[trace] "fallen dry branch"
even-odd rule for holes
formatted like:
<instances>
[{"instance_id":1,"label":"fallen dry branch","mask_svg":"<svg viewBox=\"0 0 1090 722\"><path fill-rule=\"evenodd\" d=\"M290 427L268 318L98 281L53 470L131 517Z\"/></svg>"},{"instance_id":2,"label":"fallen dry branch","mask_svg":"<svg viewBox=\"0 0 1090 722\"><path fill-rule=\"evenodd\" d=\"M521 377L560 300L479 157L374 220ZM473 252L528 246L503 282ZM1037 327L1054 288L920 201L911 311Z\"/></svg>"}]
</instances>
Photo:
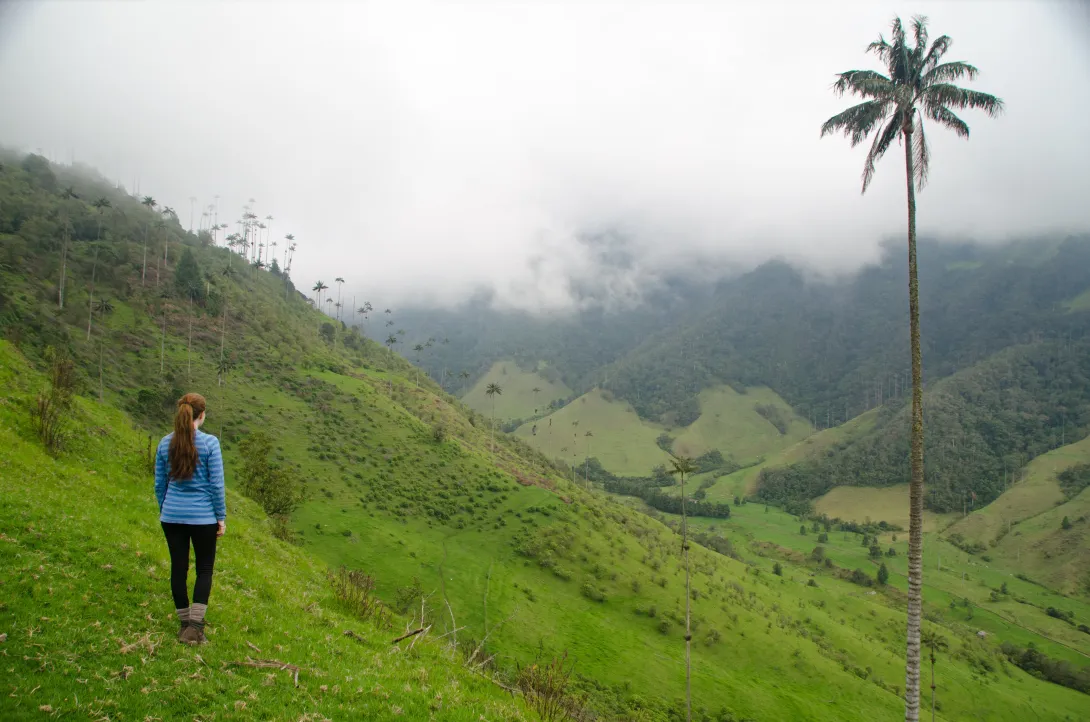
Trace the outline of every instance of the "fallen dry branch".
<instances>
[{"instance_id":1,"label":"fallen dry branch","mask_svg":"<svg viewBox=\"0 0 1090 722\"><path fill-rule=\"evenodd\" d=\"M431 629L431 625L428 625L420 635L415 637L410 645L409 649L412 650L415 645L419 640L424 638Z\"/></svg>"},{"instance_id":2,"label":"fallen dry branch","mask_svg":"<svg viewBox=\"0 0 1090 722\"><path fill-rule=\"evenodd\" d=\"M391 641L391 644L396 644L408 638L412 637L425 631L426 627L421 627L416 629L398 637Z\"/></svg>"},{"instance_id":3,"label":"fallen dry branch","mask_svg":"<svg viewBox=\"0 0 1090 722\"><path fill-rule=\"evenodd\" d=\"M150 633L146 633L141 637L130 644L119 638L117 640L121 646L119 650L121 654L127 654L141 648L146 649L149 655L154 653L158 643L152 639Z\"/></svg>"},{"instance_id":4,"label":"fallen dry branch","mask_svg":"<svg viewBox=\"0 0 1090 722\"><path fill-rule=\"evenodd\" d=\"M292 673L295 686L298 687L298 676L301 669L296 665L275 660L254 659L248 656L245 661L239 662L229 662L228 666L240 666L258 668L273 668L284 671L288 671Z\"/></svg>"},{"instance_id":5,"label":"fallen dry branch","mask_svg":"<svg viewBox=\"0 0 1090 722\"><path fill-rule=\"evenodd\" d=\"M355 632L351 630L344 630L343 635L352 639L360 643L366 643L366 640L361 636Z\"/></svg>"}]
</instances>

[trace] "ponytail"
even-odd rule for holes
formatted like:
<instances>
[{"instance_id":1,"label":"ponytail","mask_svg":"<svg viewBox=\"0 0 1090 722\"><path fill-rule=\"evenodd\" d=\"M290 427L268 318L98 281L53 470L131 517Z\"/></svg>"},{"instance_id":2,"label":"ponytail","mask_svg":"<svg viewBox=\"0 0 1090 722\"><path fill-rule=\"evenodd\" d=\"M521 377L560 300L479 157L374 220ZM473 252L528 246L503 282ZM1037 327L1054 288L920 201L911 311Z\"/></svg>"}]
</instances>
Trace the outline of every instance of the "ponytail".
<instances>
[{"instance_id":1,"label":"ponytail","mask_svg":"<svg viewBox=\"0 0 1090 722\"><path fill-rule=\"evenodd\" d=\"M192 478L198 461L198 455L195 444L195 430L192 423L205 412L206 402L203 396L195 393L187 393L177 403L177 410L174 420L174 433L169 448L170 478L177 480L186 480Z\"/></svg>"}]
</instances>

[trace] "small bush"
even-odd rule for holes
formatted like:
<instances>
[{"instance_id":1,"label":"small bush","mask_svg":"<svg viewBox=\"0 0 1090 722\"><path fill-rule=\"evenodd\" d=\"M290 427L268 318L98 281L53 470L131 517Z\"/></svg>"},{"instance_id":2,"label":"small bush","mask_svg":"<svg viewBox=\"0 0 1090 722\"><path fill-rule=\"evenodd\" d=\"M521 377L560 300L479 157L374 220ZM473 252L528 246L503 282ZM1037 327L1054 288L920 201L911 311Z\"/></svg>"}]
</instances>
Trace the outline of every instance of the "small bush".
<instances>
[{"instance_id":1,"label":"small bush","mask_svg":"<svg viewBox=\"0 0 1090 722\"><path fill-rule=\"evenodd\" d=\"M390 620L388 611L374 595L375 585L374 579L361 571L342 567L335 573L329 573L329 579L335 597L344 609L358 618L372 620L383 626L388 626Z\"/></svg>"},{"instance_id":2,"label":"small bush","mask_svg":"<svg viewBox=\"0 0 1090 722\"><path fill-rule=\"evenodd\" d=\"M72 398L75 388L74 362L63 353L59 353L50 347L45 353L50 362L50 387L39 392L36 405L32 410L32 418L39 437L49 453L54 454L60 451L63 445L65 427L72 404Z\"/></svg>"},{"instance_id":3,"label":"small bush","mask_svg":"<svg viewBox=\"0 0 1090 722\"><path fill-rule=\"evenodd\" d=\"M588 581L583 584L581 588L581 593L587 598L600 603L606 601L606 596L604 592Z\"/></svg>"},{"instance_id":4,"label":"small bush","mask_svg":"<svg viewBox=\"0 0 1090 722\"><path fill-rule=\"evenodd\" d=\"M568 663L567 652L563 656L544 663L539 661L517 669L515 684L523 693L527 701L543 722L551 722L568 719L582 719L582 709L585 700L570 689L574 665Z\"/></svg>"},{"instance_id":5,"label":"small bush","mask_svg":"<svg viewBox=\"0 0 1090 722\"><path fill-rule=\"evenodd\" d=\"M433 425L432 428L432 437L435 442L441 444L445 442L449 436L445 425L440 422Z\"/></svg>"}]
</instances>

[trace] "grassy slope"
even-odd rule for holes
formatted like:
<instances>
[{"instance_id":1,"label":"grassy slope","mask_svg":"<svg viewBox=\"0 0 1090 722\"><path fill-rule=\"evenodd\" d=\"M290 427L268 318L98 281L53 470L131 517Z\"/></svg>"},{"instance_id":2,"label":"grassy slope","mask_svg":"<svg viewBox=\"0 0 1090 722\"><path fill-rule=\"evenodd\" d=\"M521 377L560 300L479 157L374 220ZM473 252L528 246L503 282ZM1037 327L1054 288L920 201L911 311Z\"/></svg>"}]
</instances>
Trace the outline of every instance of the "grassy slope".
<instances>
[{"instance_id":1,"label":"grassy slope","mask_svg":"<svg viewBox=\"0 0 1090 722\"><path fill-rule=\"evenodd\" d=\"M902 484L886 487L865 487L839 486L814 501L814 509L817 513L860 523L884 521L901 526L905 529L909 528L908 484ZM934 531L944 528L960 516L956 514L940 514L924 511L924 531Z\"/></svg>"},{"instance_id":2,"label":"grassy slope","mask_svg":"<svg viewBox=\"0 0 1090 722\"><path fill-rule=\"evenodd\" d=\"M550 458L561 459L578 464L586 455L586 429L595 434L590 443L590 455L599 459L605 469L619 475L646 476L655 465L667 462L668 456L654 441L666 428L640 418L627 402L607 399L595 389L546 417L523 425L514 433ZM718 386L700 393L701 416L692 424L675 432L674 453L697 456L714 448L742 463L753 463L765 455L779 452L805 438L810 430L809 424L798 416L769 388L752 388L743 395L726 386ZM780 434L776 428L753 409L756 404L770 404L780 408L790 421L787 434ZM531 432L536 424L536 435Z\"/></svg>"},{"instance_id":3,"label":"grassy slope","mask_svg":"<svg viewBox=\"0 0 1090 722\"><path fill-rule=\"evenodd\" d=\"M989 555L1036 580L1069 594L1090 594L1090 498L1085 491L1071 500L1065 500L1056 479L1058 473L1073 465L1090 461L1090 437L1039 456L1027 465L1025 478L1019 480L991 504L972 513L949 528L948 533L961 533L968 541L994 545ZM1063 530L1060 523L1067 516L1074 526L1069 530Z\"/></svg>"},{"instance_id":4,"label":"grassy slope","mask_svg":"<svg viewBox=\"0 0 1090 722\"><path fill-rule=\"evenodd\" d=\"M550 458L581 462L588 453L588 440L585 434L589 430L594 434L589 440L589 454L597 458L608 471L623 475L646 475L657 464L665 463L669 456L656 445L655 439L663 431L660 427L640 419L628 403L616 400L607 400L599 390L593 390L546 417L523 425L516 430L515 436L531 444ZM535 425L538 432L532 433Z\"/></svg>"},{"instance_id":5,"label":"grassy slope","mask_svg":"<svg viewBox=\"0 0 1090 722\"><path fill-rule=\"evenodd\" d=\"M694 457L712 449L717 449L741 463L751 463L768 454L779 451L804 438L811 432L810 424L800 417L771 389L760 387L748 389L745 394L740 394L726 385L703 390L699 396L701 416L678 434L674 447L676 452ZM781 434L773 425L754 410L756 404L771 405L780 409L789 422L786 434Z\"/></svg>"},{"instance_id":6,"label":"grassy slope","mask_svg":"<svg viewBox=\"0 0 1090 722\"><path fill-rule=\"evenodd\" d=\"M30 426L28 408L41 381L7 343L0 342L0 497L0 588L5 589L0 610L6 689L0 703L3 719L41 719L51 714L100 719L188 718L300 720L364 716L370 719L533 719L532 715L502 691L451 661L437 644L418 645L411 653L392 653L388 642L399 630L379 628L339 612L324 576L324 565L305 552L272 538L261 510L229 490L229 530L219 549L207 631L211 644L194 650L173 640L177 627L168 590L168 561L147 476L139 456L144 439L121 413L79 398L76 428L66 452L56 459L44 454ZM274 659L301 667L297 689L288 672L229 666L248 657ZM153 645L126 652L122 645L146 638ZM345 629L362 635L362 643L344 637Z\"/></svg>"},{"instance_id":7,"label":"grassy slope","mask_svg":"<svg viewBox=\"0 0 1090 722\"><path fill-rule=\"evenodd\" d=\"M476 382L462 398L463 403L472 409L486 415L492 414L492 400L485 392L488 385L495 382L502 388L502 394L495 398L495 411L497 419L524 419L539 415L552 401L569 397L572 392L562 381L551 382L539 374L522 370L511 359L495 362L487 373ZM533 388L539 388L541 392L534 394Z\"/></svg>"},{"instance_id":8,"label":"grassy slope","mask_svg":"<svg viewBox=\"0 0 1090 722\"><path fill-rule=\"evenodd\" d=\"M468 417L429 381L413 385L414 372L399 359L367 344L358 353L328 348L314 333L321 318L296 300L283 301L276 279L248 272L225 286L232 299L228 346L238 365L222 388L216 386L217 319L198 315L192 379L186 381L185 308L167 304L166 371L160 379L153 292L128 294L105 319L106 401L128 405L138 398L134 391L164 385L168 402L176 384L205 391L212 407L208 430L223 435L230 470L238 437L259 426L273 435L280 454L302 468L314 496L294 518L307 550L328 563L346 562L374 573L387 600L416 577L430 598L429 618L447 629L446 600L458 620L460 644L491 631L489 647L503 663L531 658L540 646L547 654L571 650L579 671L604 686L594 705L628 718L662 719L680 707L684 676L680 619L684 596L677 537L665 527L607 498L566 486L512 439L499 438L495 460L488 452L487 423ZM749 566L696 547L693 554L695 601L694 697L698 708L723 709L754 719L871 719L896 717L902 705L894 687L902 683L903 612L891 601L818 572L819 587L803 586L810 567L789 561L786 580L752 572ZM1034 711L1043 719L1076 715L1086 698L998 666L994 644L977 642L970 632L954 626L956 660L949 661L943 699L948 718L1019 719ZM44 256L35 268L5 275L19 313L67 344L89 371L98 348L81 340L80 292L70 296L74 317L53 319L51 296L37 279L52 277ZM244 581L267 614L247 614L245 625L271 616L301 635L308 617L294 614L276 589L301 589L289 567L321 569L305 552L255 546L252 558L271 559L278 568L254 567ZM3 477L26 515L4 533L21 541L27 524L40 517L55 527L79 523L85 546L128 541L99 531L94 519L53 514L73 497L66 487L53 507L42 506L24 483ZM104 498L128 521L119 533L162 555L161 543L139 500L147 498L146 483L130 478L127 492ZM112 618L143 620L132 607L166 585L162 578L102 591L118 601ZM260 524L243 502L232 496L232 534ZM124 453L110 447L82 464L107 469L124 461ZM131 262L139 247L133 243L117 267L135 289ZM21 600L0 611L16 610L23 625L40 614ZM202 250L200 259L207 269L227 260L222 250ZM992 659L993 672L974 674L967 659ZM79 557L65 571L78 577L96 568ZM377 665L345 657L352 677ZM223 612L230 613L229 574L223 577ZM102 671L103 699L119 702ZM438 443L431 432L441 422L451 439ZM331 653L307 649L314 668ZM330 672L328 695L345 685ZM113 414L107 430L122 430L125 421ZM29 479L40 465L13 467ZM146 592L136 599L119 592L129 586ZM250 640L270 655L267 636ZM519 482L558 487L559 495ZM279 655L292 650L279 640L272 645ZM333 626L325 643L333 644L341 630ZM654 618L635 612L654 606Z\"/></svg>"},{"instance_id":9,"label":"grassy slope","mask_svg":"<svg viewBox=\"0 0 1090 722\"><path fill-rule=\"evenodd\" d=\"M992 503L972 513L948 529L949 533L961 533L968 541L988 543L1006 534L1008 524L1014 525L1052 508L1063 502L1064 498L1055 476L1069 466L1090 461L1090 437L1078 442L1064 446L1035 458L1026 465L1024 478L1018 479L1011 487Z\"/></svg>"},{"instance_id":10,"label":"grassy slope","mask_svg":"<svg viewBox=\"0 0 1090 722\"><path fill-rule=\"evenodd\" d=\"M996 642L1011 641L1023 645L1032 642L1048 654L1084 666L1090 659L1090 636L1045 614L1048 605L1072 610L1079 620L1090 619L1090 603L1064 596L1017 577L997 560L990 563L960 550L941 539L937 533L927 533L924 545L924 597L929 618L940 620L947 629L983 630L994 636ZM756 503L736 507L730 520L696 519L693 523L696 528L712 530L734 540L736 545L770 543L807 557L818 543L817 535L808 525L806 534L801 534L798 518ZM870 559L859 534L831 531L827 542L821 544L837 565L847 569L861 568L873 576L879 562ZM882 534L880 544L883 550L894 547L897 556L881 558L891 572L891 585L901 590L907 589L907 533ZM1006 582L1012 595L998 601L991 601L991 590L1000 588ZM970 600L974 613L970 620L965 608L949 609L950 601Z\"/></svg>"},{"instance_id":11,"label":"grassy slope","mask_svg":"<svg viewBox=\"0 0 1090 722\"><path fill-rule=\"evenodd\" d=\"M1090 489L1084 489L1081 493L1062 505L1049 509L1014 526L1012 532L1004 537L990 554L1005 565L1021 571L1033 579L1068 594L1080 594L1090 598ZM1071 523L1071 529L1062 529L1062 521L1066 516Z\"/></svg>"},{"instance_id":12,"label":"grassy slope","mask_svg":"<svg viewBox=\"0 0 1090 722\"><path fill-rule=\"evenodd\" d=\"M718 478L714 484L706 489L707 499L714 501L729 501L735 496L746 496L754 492L758 476L762 469L791 464L813 457L868 431L873 428L877 411L872 410L858 416L841 425L816 432L789 446L769 455L761 462ZM702 481L702 477L694 477L694 481L698 484Z\"/></svg>"}]
</instances>

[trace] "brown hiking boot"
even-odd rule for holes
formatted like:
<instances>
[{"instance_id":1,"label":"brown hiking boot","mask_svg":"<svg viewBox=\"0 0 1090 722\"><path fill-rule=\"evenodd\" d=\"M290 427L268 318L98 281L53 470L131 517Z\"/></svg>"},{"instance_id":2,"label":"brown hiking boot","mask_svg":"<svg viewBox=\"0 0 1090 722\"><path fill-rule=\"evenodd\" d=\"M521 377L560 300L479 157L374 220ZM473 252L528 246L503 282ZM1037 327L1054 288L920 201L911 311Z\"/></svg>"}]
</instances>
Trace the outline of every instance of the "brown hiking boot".
<instances>
[{"instance_id":1,"label":"brown hiking boot","mask_svg":"<svg viewBox=\"0 0 1090 722\"><path fill-rule=\"evenodd\" d=\"M185 635L187 628L188 630L189 622L187 621L182 621L180 624L180 628L177 637L178 641L185 642Z\"/></svg>"},{"instance_id":2,"label":"brown hiking boot","mask_svg":"<svg viewBox=\"0 0 1090 722\"><path fill-rule=\"evenodd\" d=\"M207 642L204 632L204 623L190 621L187 627L183 630L179 636L180 641L193 646L203 644Z\"/></svg>"}]
</instances>

